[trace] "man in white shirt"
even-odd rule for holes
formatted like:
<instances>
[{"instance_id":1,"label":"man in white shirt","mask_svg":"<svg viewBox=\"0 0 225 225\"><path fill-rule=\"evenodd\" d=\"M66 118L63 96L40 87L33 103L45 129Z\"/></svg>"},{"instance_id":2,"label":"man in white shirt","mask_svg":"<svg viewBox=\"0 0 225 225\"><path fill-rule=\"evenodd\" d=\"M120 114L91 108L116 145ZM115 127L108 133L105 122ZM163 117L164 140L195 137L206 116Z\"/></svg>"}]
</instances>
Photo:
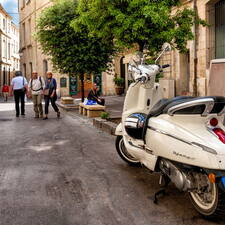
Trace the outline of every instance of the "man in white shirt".
<instances>
[{"instance_id":1,"label":"man in white shirt","mask_svg":"<svg viewBox=\"0 0 225 225\"><path fill-rule=\"evenodd\" d=\"M32 74L32 78L29 82L28 87L29 91L29 95L32 96L33 103L35 115L35 118L43 118L43 114L42 99L43 91L45 87L45 82L43 78L39 76L37 72L33 72Z\"/></svg>"},{"instance_id":2,"label":"man in white shirt","mask_svg":"<svg viewBox=\"0 0 225 225\"><path fill-rule=\"evenodd\" d=\"M21 71L16 71L15 73L15 77L13 78L11 82L11 86L10 91L11 89L11 95L14 94L15 103L16 109L16 117L19 117L20 113L19 105L19 101L21 101L21 115L25 116L25 103L24 101L27 88L27 81L25 77L24 78Z\"/></svg>"}]
</instances>

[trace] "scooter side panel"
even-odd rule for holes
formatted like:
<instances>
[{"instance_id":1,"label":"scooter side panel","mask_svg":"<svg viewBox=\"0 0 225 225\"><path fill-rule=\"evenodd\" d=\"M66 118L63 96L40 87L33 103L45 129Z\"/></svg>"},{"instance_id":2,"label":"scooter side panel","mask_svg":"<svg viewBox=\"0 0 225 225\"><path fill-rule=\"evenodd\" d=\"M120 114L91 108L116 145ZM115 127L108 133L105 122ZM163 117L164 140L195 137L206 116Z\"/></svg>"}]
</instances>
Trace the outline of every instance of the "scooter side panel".
<instances>
[{"instance_id":1,"label":"scooter side panel","mask_svg":"<svg viewBox=\"0 0 225 225\"><path fill-rule=\"evenodd\" d=\"M146 143L149 148L153 150L153 154L176 161L187 164L201 167L205 168L218 169L225 169L224 166L225 156L218 156L221 152L217 149L225 150L223 144L212 134L206 129L205 124L207 118L202 118L204 117L193 115L195 116L176 116L162 115L155 118L150 119L149 123L149 127L146 134ZM205 151L201 149L203 148L189 144L193 142L199 143L207 146L211 148L216 148L218 151L217 155Z\"/></svg>"},{"instance_id":2,"label":"scooter side panel","mask_svg":"<svg viewBox=\"0 0 225 225\"><path fill-rule=\"evenodd\" d=\"M151 154L144 149L145 148L137 147L142 145L143 147L143 142L129 138L126 134L125 136L123 136L125 146L127 150L131 155L137 159L144 165L148 168L153 171L155 170L155 166L157 162L158 157L155 155Z\"/></svg>"},{"instance_id":3,"label":"scooter side panel","mask_svg":"<svg viewBox=\"0 0 225 225\"><path fill-rule=\"evenodd\" d=\"M121 122L116 128L115 133L116 136L122 136L123 135L122 124Z\"/></svg>"}]
</instances>

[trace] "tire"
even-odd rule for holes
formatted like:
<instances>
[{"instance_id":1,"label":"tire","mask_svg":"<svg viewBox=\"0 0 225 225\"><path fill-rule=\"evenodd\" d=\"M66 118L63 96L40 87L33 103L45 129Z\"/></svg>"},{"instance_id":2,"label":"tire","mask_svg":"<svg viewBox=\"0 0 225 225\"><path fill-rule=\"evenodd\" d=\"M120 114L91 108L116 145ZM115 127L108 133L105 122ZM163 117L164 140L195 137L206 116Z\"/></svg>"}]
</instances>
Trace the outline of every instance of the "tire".
<instances>
[{"instance_id":1,"label":"tire","mask_svg":"<svg viewBox=\"0 0 225 225\"><path fill-rule=\"evenodd\" d=\"M212 201L208 202L204 201L200 194L199 194L195 192L190 192L189 195L192 203L196 210L201 214L208 219L214 219L220 217L224 217L225 215L225 192L219 184L211 184L212 187L210 193L211 191L211 195Z\"/></svg>"},{"instance_id":2,"label":"tire","mask_svg":"<svg viewBox=\"0 0 225 225\"><path fill-rule=\"evenodd\" d=\"M138 160L134 157L130 155L126 149L125 144L124 146L124 141L122 136L117 136L115 146L116 144L116 148L119 155L124 161L130 165L135 166L141 166L141 164L139 160Z\"/></svg>"}]
</instances>

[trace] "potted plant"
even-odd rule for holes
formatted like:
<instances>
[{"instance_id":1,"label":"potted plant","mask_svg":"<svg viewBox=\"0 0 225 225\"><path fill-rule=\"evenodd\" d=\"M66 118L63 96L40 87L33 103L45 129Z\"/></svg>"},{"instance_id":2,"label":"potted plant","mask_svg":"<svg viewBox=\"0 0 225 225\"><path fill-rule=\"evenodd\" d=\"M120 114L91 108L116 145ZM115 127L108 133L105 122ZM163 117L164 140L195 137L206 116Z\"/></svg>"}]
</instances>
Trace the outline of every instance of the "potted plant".
<instances>
[{"instance_id":1,"label":"potted plant","mask_svg":"<svg viewBox=\"0 0 225 225\"><path fill-rule=\"evenodd\" d=\"M118 95L122 95L124 92L124 85L125 81L124 78L120 77L118 77L116 76L113 81L114 81L115 85L116 94Z\"/></svg>"}]
</instances>

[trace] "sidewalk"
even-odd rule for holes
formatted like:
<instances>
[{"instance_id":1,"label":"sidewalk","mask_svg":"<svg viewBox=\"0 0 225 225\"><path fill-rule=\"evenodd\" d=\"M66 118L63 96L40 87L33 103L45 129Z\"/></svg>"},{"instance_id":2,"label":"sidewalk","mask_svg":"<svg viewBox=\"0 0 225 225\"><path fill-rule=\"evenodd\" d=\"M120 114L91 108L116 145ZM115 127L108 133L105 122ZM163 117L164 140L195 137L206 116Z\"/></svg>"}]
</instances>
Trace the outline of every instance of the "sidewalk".
<instances>
[{"instance_id":1,"label":"sidewalk","mask_svg":"<svg viewBox=\"0 0 225 225\"><path fill-rule=\"evenodd\" d=\"M85 117L85 119L92 121L93 121L93 126L97 127L96 128L101 130L112 135L115 135L115 130L117 126L121 119L123 108L123 107L125 96L103 96L101 97L105 99L106 112L110 113L109 114L109 119L106 120L99 117L97 118L89 118ZM69 113L70 115L74 115L74 114L78 115L78 108L79 104L81 101L81 99L74 99L74 103L75 104L66 106L61 104L59 99L57 103L58 106Z\"/></svg>"},{"instance_id":2,"label":"sidewalk","mask_svg":"<svg viewBox=\"0 0 225 225\"><path fill-rule=\"evenodd\" d=\"M109 112L111 118L121 118L125 96L106 96L104 97L105 99L106 111Z\"/></svg>"}]
</instances>

